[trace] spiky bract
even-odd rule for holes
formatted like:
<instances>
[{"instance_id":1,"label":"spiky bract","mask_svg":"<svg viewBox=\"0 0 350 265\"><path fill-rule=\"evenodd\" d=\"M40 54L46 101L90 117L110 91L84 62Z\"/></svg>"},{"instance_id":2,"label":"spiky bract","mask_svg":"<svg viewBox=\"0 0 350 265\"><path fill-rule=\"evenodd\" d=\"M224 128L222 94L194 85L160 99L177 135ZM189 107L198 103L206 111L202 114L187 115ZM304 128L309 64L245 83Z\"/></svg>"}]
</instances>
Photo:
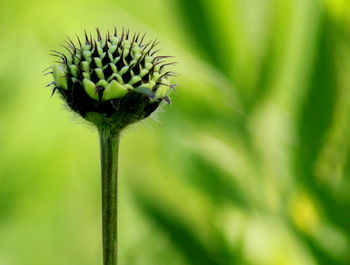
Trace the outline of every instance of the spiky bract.
<instances>
[{"instance_id":1,"label":"spiky bract","mask_svg":"<svg viewBox=\"0 0 350 265\"><path fill-rule=\"evenodd\" d=\"M165 67L174 63L164 61L171 56L155 56L159 50L154 51L157 41L144 43L144 35L135 34L131 35L124 31L119 35L115 29L113 34L108 33L103 37L97 28L96 39L86 33L84 43L77 37L78 43L74 44L69 38L64 47L68 52L67 54L55 51L53 55L60 58L52 68L54 81L49 85L53 85L53 93L57 90L71 109L79 114L84 118L98 125L105 124L111 125L120 130L129 124L148 117L159 105L163 100L169 103L170 100L168 96L172 87L168 78L176 73L169 71L165 71Z\"/></svg>"}]
</instances>

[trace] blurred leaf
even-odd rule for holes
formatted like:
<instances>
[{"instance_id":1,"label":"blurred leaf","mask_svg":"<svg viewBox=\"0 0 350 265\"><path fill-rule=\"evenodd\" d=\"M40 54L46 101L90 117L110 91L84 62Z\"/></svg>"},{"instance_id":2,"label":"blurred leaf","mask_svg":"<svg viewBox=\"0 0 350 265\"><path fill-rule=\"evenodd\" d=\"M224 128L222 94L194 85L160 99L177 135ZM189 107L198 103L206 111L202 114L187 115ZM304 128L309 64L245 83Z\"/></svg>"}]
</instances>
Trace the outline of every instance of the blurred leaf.
<instances>
[{"instance_id":1,"label":"blurred leaf","mask_svg":"<svg viewBox=\"0 0 350 265\"><path fill-rule=\"evenodd\" d=\"M184 256L189 263L193 265L199 265L206 264L210 265L241 264L239 256L235 256L234 252L228 248L221 238L217 238L213 243L220 244L216 248L212 246L209 250L208 247L198 236L194 234L190 227L183 223L179 222L179 219L174 215L165 207L160 207L151 199L139 192L135 192L134 194L140 207L143 211L153 222L167 233L171 241Z\"/></svg>"},{"instance_id":2,"label":"blurred leaf","mask_svg":"<svg viewBox=\"0 0 350 265\"><path fill-rule=\"evenodd\" d=\"M201 54L203 56L219 70L228 76L230 75L232 65L230 63L232 59L227 60L227 56L230 54L230 50L226 49L225 40L224 42L225 35L219 35L218 33L220 29L211 18L210 12L220 12L220 10L213 9L209 9L205 0L195 0L191 1L181 0L176 0L178 7L178 15L181 16L183 22L191 38L195 44L196 48Z\"/></svg>"},{"instance_id":3,"label":"blurred leaf","mask_svg":"<svg viewBox=\"0 0 350 265\"><path fill-rule=\"evenodd\" d=\"M310 76L309 85L304 104L301 110L299 128L298 132L299 136L299 147L295 157L298 165L298 178L310 193L313 198L318 201L321 213L325 215L326 220L346 231L347 240L349 240L350 230L350 213L348 210L350 206L350 201L338 201L331 188L327 180L322 180L316 171L316 166L322 150L325 145L336 116L335 115L336 105L339 98L339 71L337 61L337 48L338 44L334 35L336 26L330 17L324 14L321 24L316 50L316 54L314 66ZM320 247L320 243L314 238L305 238L311 249L318 258L320 264L333 264L337 261L329 253ZM336 264L347 264L350 260L349 252L346 258L342 257L345 263L341 262Z\"/></svg>"},{"instance_id":4,"label":"blurred leaf","mask_svg":"<svg viewBox=\"0 0 350 265\"><path fill-rule=\"evenodd\" d=\"M228 202L230 202L243 208L246 210L249 210L250 206L249 198L247 198L246 193L239 187L238 183L235 183L235 179L230 176L215 165L210 161L202 157L198 154L194 153L189 153L187 157L187 167L186 171L187 175L186 180L190 182L195 188L200 190L204 193L219 207Z\"/></svg>"}]
</instances>

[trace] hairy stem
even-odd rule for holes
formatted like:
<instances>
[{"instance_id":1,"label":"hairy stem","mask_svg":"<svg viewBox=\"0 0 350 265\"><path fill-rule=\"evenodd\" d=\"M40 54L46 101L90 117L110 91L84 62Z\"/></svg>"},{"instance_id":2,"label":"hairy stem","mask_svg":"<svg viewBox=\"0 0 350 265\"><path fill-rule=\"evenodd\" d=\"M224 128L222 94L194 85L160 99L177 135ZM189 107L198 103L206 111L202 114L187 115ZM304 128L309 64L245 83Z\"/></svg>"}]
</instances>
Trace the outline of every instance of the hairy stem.
<instances>
[{"instance_id":1,"label":"hairy stem","mask_svg":"<svg viewBox=\"0 0 350 265\"><path fill-rule=\"evenodd\" d=\"M101 127L99 130L100 143L101 161L101 171L102 193L102 208L103 252L103 265L117 265L118 249L118 241L117 239L118 235L117 228L118 224L117 220L118 214L118 154L120 133L111 133L110 127Z\"/></svg>"}]
</instances>

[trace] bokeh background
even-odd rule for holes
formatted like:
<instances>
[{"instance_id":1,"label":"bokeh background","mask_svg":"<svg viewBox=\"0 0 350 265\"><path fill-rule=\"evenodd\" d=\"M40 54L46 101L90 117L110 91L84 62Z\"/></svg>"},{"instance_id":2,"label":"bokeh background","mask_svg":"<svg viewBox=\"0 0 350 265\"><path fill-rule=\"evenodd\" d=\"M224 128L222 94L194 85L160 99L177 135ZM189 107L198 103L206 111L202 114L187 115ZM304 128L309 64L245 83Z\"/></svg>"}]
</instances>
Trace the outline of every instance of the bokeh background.
<instances>
[{"instance_id":1,"label":"bokeh background","mask_svg":"<svg viewBox=\"0 0 350 265\"><path fill-rule=\"evenodd\" d=\"M49 1L0 0L0 265L101 265L99 150L97 132L69 111L57 97L50 97L50 89L44 87L52 78L44 75L42 70L53 63L49 49L61 50L60 44L68 36L83 35L83 30L93 31L98 25L103 32L116 26L147 33L148 39L159 38L164 55L174 55L180 63L174 69L182 75L174 81L179 85L171 106L164 105L152 118L128 129L122 138L120 160L120 265L350 265L350 118L350 2L346 0L132 0L125 1L107 0Z\"/></svg>"}]
</instances>

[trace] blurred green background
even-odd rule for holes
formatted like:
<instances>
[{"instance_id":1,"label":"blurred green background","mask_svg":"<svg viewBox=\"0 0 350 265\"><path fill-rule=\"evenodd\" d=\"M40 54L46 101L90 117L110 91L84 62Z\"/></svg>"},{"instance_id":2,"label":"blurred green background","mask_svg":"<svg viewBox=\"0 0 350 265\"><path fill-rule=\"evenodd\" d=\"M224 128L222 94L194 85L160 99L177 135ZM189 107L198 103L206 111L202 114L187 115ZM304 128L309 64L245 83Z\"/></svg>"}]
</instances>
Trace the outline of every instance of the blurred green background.
<instances>
[{"instance_id":1,"label":"blurred green background","mask_svg":"<svg viewBox=\"0 0 350 265\"><path fill-rule=\"evenodd\" d=\"M147 32L149 39L157 37L165 55L174 55L180 64L174 69L182 75L175 82L179 84L171 106L164 106L150 119L128 129L122 138L120 164L120 265L346 265L350 264L350 45L350 2L346 0L158 0L48 1L0 0L0 265L101 265L99 150L97 132L65 108L57 96L50 98L50 90L44 86L52 79L41 72L55 60L49 54L50 49L62 50L59 45L68 36L83 35L83 28L92 32L97 25L103 30L126 27L134 31Z\"/></svg>"}]
</instances>

